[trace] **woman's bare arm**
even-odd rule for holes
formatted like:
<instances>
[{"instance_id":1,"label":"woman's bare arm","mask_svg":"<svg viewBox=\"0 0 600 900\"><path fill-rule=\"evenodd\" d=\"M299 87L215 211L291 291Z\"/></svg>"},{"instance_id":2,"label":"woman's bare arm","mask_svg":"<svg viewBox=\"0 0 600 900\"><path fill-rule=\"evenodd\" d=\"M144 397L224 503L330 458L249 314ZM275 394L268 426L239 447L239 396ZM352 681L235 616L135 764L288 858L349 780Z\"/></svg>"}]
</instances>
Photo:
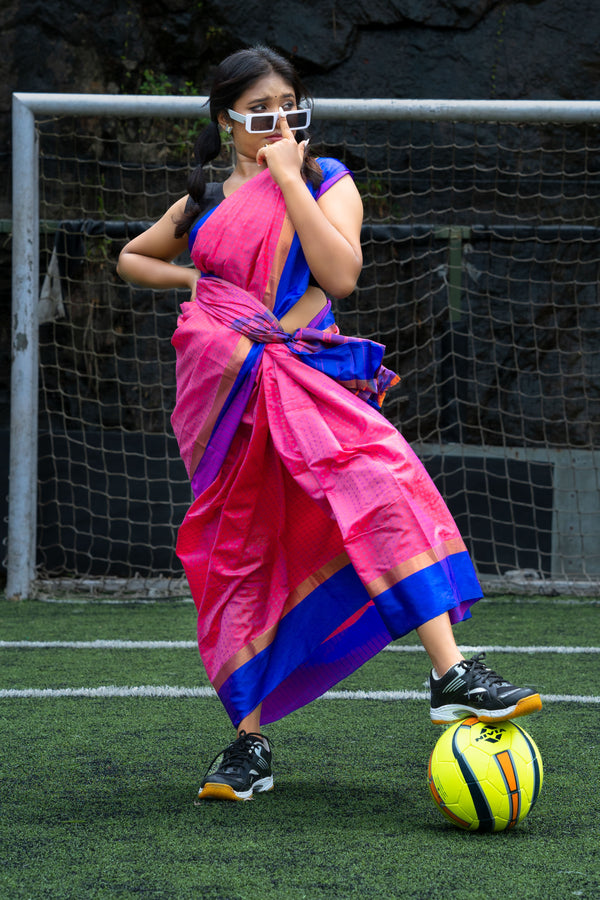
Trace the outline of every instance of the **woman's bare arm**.
<instances>
[{"instance_id":1,"label":"woman's bare arm","mask_svg":"<svg viewBox=\"0 0 600 900\"><path fill-rule=\"evenodd\" d=\"M144 287L159 289L185 288L194 289L199 273L193 268L173 264L173 260L187 249L187 235L181 238L175 238L174 234L176 221L182 213L188 198L184 197L171 206L161 219L153 225L145 232L128 243L120 253L117 269L118 274L126 281Z\"/></svg>"},{"instance_id":2,"label":"woman's bare arm","mask_svg":"<svg viewBox=\"0 0 600 900\"><path fill-rule=\"evenodd\" d=\"M363 214L362 200L350 175L340 178L316 203L302 177L300 172L305 145L297 143L283 115L280 120L283 139L259 151L257 161L268 166L273 177L279 185L285 198L287 210L301 243L309 268L324 291L336 298L346 297L354 288L362 267L360 236Z\"/></svg>"},{"instance_id":3,"label":"woman's bare arm","mask_svg":"<svg viewBox=\"0 0 600 900\"><path fill-rule=\"evenodd\" d=\"M363 214L362 201L351 177L347 175L334 184L316 203L303 182L290 184L282 188L289 214L299 238L309 267L316 280L326 293L335 298L347 297L354 289L362 268L362 255L360 236Z\"/></svg>"}]
</instances>

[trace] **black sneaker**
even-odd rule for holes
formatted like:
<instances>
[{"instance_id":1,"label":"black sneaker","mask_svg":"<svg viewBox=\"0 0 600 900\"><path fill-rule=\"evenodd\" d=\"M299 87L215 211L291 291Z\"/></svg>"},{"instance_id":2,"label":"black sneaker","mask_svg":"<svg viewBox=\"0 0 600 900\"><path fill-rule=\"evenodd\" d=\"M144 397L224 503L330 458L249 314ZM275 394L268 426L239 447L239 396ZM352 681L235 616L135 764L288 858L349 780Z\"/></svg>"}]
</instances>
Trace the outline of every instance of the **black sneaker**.
<instances>
[{"instance_id":1,"label":"black sneaker","mask_svg":"<svg viewBox=\"0 0 600 900\"><path fill-rule=\"evenodd\" d=\"M229 744L212 762L201 784L198 795L198 800L251 800L254 791L260 792L273 790L273 779L271 767L272 754L270 746L266 747L262 735L255 733L246 734L243 730L236 740Z\"/></svg>"},{"instance_id":2,"label":"black sneaker","mask_svg":"<svg viewBox=\"0 0 600 900\"><path fill-rule=\"evenodd\" d=\"M484 722L491 723L515 718L541 709L542 705L540 695L535 691L514 686L486 666L482 661L485 657L485 653L479 653L470 659L457 663L443 676L437 679L430 675L431 700L430 716L433 723L440 724L448 724L472 715Z\"/></svg>"}]
</instances>

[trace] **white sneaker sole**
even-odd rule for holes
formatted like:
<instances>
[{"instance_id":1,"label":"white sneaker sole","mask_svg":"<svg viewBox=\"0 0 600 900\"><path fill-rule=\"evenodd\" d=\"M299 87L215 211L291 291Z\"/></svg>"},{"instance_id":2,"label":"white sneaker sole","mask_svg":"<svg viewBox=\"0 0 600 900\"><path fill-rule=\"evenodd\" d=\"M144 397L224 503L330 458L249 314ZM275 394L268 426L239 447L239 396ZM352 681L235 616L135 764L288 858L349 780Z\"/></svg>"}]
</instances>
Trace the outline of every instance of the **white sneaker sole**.
<instances>
[{"instance_id":1,"label":"white sneaker sole","mask_svg":"<svg viewBox=\"0 0 600 900\"><path fill-rule=\"evenodd\" d=\"M430 709L430 719L435 724L450 724L470 716L474 716L481 721L491 723L515 718L538 711L542 708L542 702L539 694L533 694L520 700L512 706L499 710L484 710L464 705L452 704Z\"/></svg>"},{"instance_id":2,"label":"white sneaker sole","mask_svg":"<svg viewBox=\"0 0 600 900\"><path fill-rule=\"evenodd\" d=\"M273 776L269 776L255 782L253 786L247 791L236 791L229 785L216 782L212 783L208 782L201 788L198 794L198 800L252 801L254 792L260 793L272 790L274 786Z\"/></svg>"}]
</instances>

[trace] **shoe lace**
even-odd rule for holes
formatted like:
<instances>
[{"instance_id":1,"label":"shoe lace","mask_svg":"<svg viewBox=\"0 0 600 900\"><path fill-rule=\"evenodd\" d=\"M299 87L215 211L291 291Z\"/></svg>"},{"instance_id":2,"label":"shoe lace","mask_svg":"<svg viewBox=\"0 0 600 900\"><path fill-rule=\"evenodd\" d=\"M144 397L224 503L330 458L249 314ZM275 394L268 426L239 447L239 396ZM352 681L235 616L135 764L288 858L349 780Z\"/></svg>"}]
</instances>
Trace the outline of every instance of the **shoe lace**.
<instances>
[{"instance_id":1,"label":"shoe lace","mask_svg":"<svg viewBox=\"0 0 600 900\"><path fill-rule=\"evenodd\" d=\"M495 684L498 685L505 683L503 678L487 666L483 661L486 656L485 652L480 652L468 660L465 660L463 664L465 671L467 686L476 680L480 684L488 686Z\"/></svg>"},{"instance_id":2,"label":"shoe lace","mask_svg":"<svg viewBox=\"0 0 600 900\"><path fill-rule=\"evenodd\" d=\"M238 769L247 763L252 750L253 745L258 742L262 743L263 736L258 733L248 733L241 731L236 740L232 741L225 749L217 754L208 767L206 774L212 773L214 765L218 762L218 769Z\"/></svg>"}]
</instances>

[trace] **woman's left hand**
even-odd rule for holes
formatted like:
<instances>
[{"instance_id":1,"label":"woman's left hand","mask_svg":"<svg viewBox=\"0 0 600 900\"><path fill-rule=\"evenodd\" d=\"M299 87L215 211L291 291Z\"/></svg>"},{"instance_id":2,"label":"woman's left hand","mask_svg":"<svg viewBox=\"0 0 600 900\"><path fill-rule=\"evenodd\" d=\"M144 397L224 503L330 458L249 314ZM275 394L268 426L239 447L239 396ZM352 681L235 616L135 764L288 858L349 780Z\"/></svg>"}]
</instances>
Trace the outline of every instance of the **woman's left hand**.
<instances>
[{"instance_id":1,"label":"woman's left hand","mask_svg":"<svg viewBox=\"0 0 600 900\"><path fill-rule=\"evenodd\" d=\"M256 158L258 164L262 166L267 165L275 181L279 183L290 175L299 175L303 162L308 141L297 142L293 133L289 127L284 111L280 108L280 116L279 120L281 136L278 140L268 143L259 149Z\"/></svg>"}]
</instances>

